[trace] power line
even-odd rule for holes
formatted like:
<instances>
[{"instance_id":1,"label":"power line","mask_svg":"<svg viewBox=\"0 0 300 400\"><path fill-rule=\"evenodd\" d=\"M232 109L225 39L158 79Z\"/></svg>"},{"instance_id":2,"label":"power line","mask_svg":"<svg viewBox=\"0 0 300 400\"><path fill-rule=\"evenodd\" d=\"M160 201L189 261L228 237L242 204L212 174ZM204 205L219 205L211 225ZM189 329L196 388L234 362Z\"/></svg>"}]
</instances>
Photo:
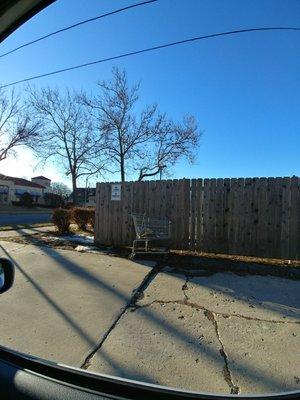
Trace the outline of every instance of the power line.
<instances>
[{"instance_id":1,"label":"power line","mask_svg":"<svg viewBox=\"0 0 300 400\"><path fill-rule=\"evenodd\" d=\"M228 35L231 35L249 32L263 31L286 30L300 31L300 28L296 27L262 27L260 28L253 28L243 29L212 34L201 36L191 38L155 46L148 48L130 52L86 63L53 71L46 73L34 76L13 82L0 86L0 90L1 89L40 78L57 74L77 69L118 59L140 54L161 49L182 44L193 42L205 39Z\"/></svg>"},{"instance_id":2,"label":"power line","mask_svg":"<svg viewBox=\"0 0 300 400\"><path fill-rule=\"evenodd\" d=\"M121 8L101 15L85 20L79 22L74 24L58 30L50 33L46 35L21 45L5 53L1 54L0 53L0 58L4 57L17 51L23 48L43 40L55 35L66 31L96 20L104 18L121 12L130 9L151 3L158 1L156 0L150 0L139 3L138 3Z\"/></svg>"}]
</instances>

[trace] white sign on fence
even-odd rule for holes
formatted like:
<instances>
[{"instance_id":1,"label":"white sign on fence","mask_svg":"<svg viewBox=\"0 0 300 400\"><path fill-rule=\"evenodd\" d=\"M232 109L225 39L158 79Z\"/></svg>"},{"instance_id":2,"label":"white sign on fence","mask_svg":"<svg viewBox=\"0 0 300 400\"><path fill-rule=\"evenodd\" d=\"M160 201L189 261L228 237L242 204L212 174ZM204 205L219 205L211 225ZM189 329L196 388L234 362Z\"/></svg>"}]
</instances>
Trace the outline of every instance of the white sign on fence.
<instances>
[{"instance_id":1,"label":"white sign on fence","mask_svg":"<svg viewBox=\"0 0 300 400\"><path fill-rule=\"evenodd\" d=\"M111 184L111 201L120 201L121 199L121 184Z\"/></svg>"}]
</instances>

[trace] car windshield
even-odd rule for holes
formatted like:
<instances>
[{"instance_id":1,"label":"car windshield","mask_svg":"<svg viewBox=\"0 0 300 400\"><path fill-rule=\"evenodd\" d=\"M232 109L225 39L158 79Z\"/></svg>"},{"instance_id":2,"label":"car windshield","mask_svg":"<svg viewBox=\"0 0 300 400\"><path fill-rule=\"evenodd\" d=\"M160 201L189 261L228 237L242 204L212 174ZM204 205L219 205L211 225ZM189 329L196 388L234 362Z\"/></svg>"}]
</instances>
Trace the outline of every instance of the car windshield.
<instances>
[{"instance_id":1,"label":"car windshield","mask_svg":"<svg viewBox=\"0 0 300 400\"><path fill-rule=\"evenodd\" d=\"M300 390L300 177L300 130L299 126L300 82L300 4L297 0L191 1L172 0L135 2L116 0L112 2L66 0L54 2L25 23L0 44L0 257L11 260L15 267L15 281L11 288L0 295L0 345L55 363L79 368L88 373L104 374L189 391L227 395L259 395L283 393ZM0 269L0 291L5 279L5 270Z\"/></svg>"}]
</instances>

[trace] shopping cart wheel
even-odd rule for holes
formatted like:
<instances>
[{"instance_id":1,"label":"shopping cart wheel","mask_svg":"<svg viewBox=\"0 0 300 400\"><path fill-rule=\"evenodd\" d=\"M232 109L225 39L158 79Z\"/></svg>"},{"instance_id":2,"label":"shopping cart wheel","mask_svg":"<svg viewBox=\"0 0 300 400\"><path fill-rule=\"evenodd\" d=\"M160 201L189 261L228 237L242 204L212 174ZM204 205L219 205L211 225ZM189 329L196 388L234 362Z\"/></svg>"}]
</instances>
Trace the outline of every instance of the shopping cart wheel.
<instances>
[{"instance_id":1,"label":"shopping cart wheel","mask_svg":"<svg viewBox=\"0 0 300 400\"><path fill-rule=\"evenodd\" d=\"M129 253L131 254L127 257L131 260L133 260L135 256L135 253Z\"/></svg>"}]
</instances>

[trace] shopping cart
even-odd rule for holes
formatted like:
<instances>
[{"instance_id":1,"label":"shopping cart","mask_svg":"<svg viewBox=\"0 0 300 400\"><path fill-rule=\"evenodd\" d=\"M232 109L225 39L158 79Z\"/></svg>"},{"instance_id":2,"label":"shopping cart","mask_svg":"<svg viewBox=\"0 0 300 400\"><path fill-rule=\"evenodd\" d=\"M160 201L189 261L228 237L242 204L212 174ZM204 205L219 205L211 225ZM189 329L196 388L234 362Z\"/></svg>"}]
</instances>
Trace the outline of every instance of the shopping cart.
<instances>
[{"instance_id":1,"label":"shopping cart","mask_svg":"<svg viewBox=\"0 0 300 400\"><path fill-rule=\"evenodd\" d=\"M144 254L148 253L155 254L161 254L168 255L170 250L171 225L171 221L167 219L156 218L154 217L149 217L144 214L132 214L136 237L133 242L132 251L129 258L133 259L136 254Z\"/></svg>"}]
</instances>

